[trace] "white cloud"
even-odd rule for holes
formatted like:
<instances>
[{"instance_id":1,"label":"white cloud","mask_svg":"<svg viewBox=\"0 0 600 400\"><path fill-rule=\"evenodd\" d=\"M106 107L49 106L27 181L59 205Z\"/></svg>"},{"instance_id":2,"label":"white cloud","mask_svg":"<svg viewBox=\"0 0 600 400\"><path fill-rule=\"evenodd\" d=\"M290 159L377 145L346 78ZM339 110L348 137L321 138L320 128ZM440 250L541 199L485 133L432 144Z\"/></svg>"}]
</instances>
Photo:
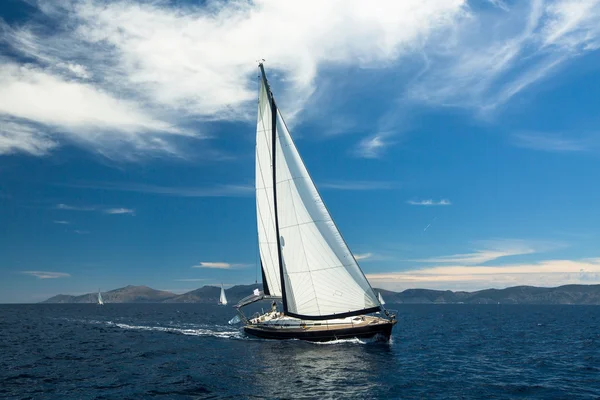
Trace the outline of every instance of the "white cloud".
<instances>
[{"instance_id":1,"label":"white cloud","mask_svg":"<svg viewBox=\"0 0 600 400\"><path fill-rule=\"evenodd\" d=\"M71 223L69 221L61 220L55 220L52 222L56 224L60 224L67 225Z\"/></svg>"},{"instance_id":2,"label":"white cloud","mask_svg":"<svg viewBox=\"0 0 600 400\"><path fill-rule=\"evenodd\" d=\"M29 125L13 123L2 131L5 142L7 136L12 142L0 146L28 152L34 155L44 154L58 144L49 138L46 131L59 132L67 139L87 146L97 146L99 151L109 154L111 149L116 146L127 146L143 150L169 150L169 146L161 142L158 134L182 134L182 131L165 122L152 117L133 102L116 98L102 89L89 84L71 80L38 67L8 63L0 64L0 115L4 114L23 121L28 121ZM31 124L47 127L43 131Z\"/></svg>"},{"instance_id":3,"label":"white cloud","mask_svg":"<svg viewBox=\"0 0 600 400\"><path fill-rule=\"evenodd\" d=\"M516 133L512 135L512 141L515 146L519 147L551 152L583 152L592 150L598 147L593 141L587 139L571 138L564 137L560 135L550 133L530 132Z\"/></svg>"},{"instance_id":4,"label":"white cloud","mask_svg":"<svg viewBox=\"0 0 600 400\"><path fill-rule=\"evenodd\" d=\"M74 211L92 211L97 210L97 207L91 206L74 206L61 203L60 203L56 205L55 209Z\"/></svg>"},{"instance_id":5,"label":"white cloud","mask_svg":"<svg viewBox=\"0 0 600 400\"><path fill-rule=\"evenodd\" d=\"M418 288L464 290L477 290L491 288L502 288L520 285L545 286L551 287L567 284L583 284L600 283L600 258L595 259L573 260L548 260L526 264L513 264L498 266L466 266L462 265L444 266L415 270L385 273L367 274L367 278L375 285L394 290L413 288Z\"/></svg>"},{"instance_id":6,"label":"white cloud","mask_svg":"<svg viewBox=\"0 0 600 400\"><path fill-rule=\"evenodd\" d=\"M97 183L77 184L66 185L66 186L102 190L110 190L153 194L182 197L230 197L249 196L254 195L255 190L254 186L246 185L218 185L210 187L175 187L135 183L105 182L95 182Z\"/></svg>"},{"instance_id":7,"label":"white cloud","mask_svg":"<svg viewBox=\"0 0 600 400\"><path fill-rule=\"evenodd\" d=\"M318 187L324 189L355 191L384 190L395 189L399 185L394 182L362 181L338 181L334 182L326 182L317 184Z\"/></svg>"},{"instance_id":8,"label":"white cloud","mask_svg":"<svg viewBox=\"0 0 600 400\"><path fill-rule=\"evenodd\" d=\"M90 233L90 231L86 230L74 230L73 232L79 235L85 235Z\"/></svg>"},{"instance_id":9,"label":"white cloud","mask_svg":"<svg viewBox=\"0 0 600 400\"><path fill-rule=\"evenodd\" d=\"M260 0L252 2L215 0L198 5L169 2L39 0L36 4L59 30L37 25L33 20L19 27L0 22L0 41L36 64L25 64L5 58L0 59L0 113L35 125L36 129L20 135L0 133L0 154L19 151L42 156L66 140L82 145L106 155L132 158L152 151L182 157L183 150L175 137L201 135L188 131L191 123L209 120L246 120L254 118L256 95L256 59L265 57L271 80L290 121L316 90L316 76L340 67L380 68L401 75L397 92L405 100L434 104L464 106L488 112L545 78L577 57L600 47L600 1L560 0L550 3L537 0L506 5L503 0L488 0L491 5L482 11L470 7L465 0L381 0L374 8L369 2L354 0L291 2ZM376 133L360 142L354 153L360 157L379 158L390 143L390 134ZM389 108L399 108L393 101Z\"/></svg>"},{"instance_id":10,"label":"white cloud","mask_svg":"<svg viewBox=\"0 0 600 400\"><path fill-rule=\"evenodd\" d=\"M112 208L108 209L105 209L103 213L115 215L118 214L129 214L134 215L135 211L136 210L124 208Z\"/></svg>"},{"instance_id":11,"label":"white cloud","mask_svg":"<svg viewBox=\"0 0 600 400\"><path fill-rule=\"evenodd\" d=\"M57 145L57 143L32 124L4 117L0 114L0 155L21 152L28 153L35 156L40 156L45 155Z\"/></svg>"},{"instance_id":12,"label":"white cloud","mask_svg":"<svg viewBox=\"0 0 600 400\"><path fill-rule=\"evenodd\" d=\"M112 215L127 214L134 215L136 210L132 209L120 207L112 208L103 208L96 206L76 206L60 203L55 206L56 209L70 211L83 211L87 212L92 211L103 212L101 213ZM54 223L65 223L65 221L59 222Z\"/></svg>"},{"instance_id":13,"label":"white cloud","mask_svg":"<svg viewBox=\"0 0 600 400\"><path fill-rule=\"evenodd\" d=\"M248 264L235 264L223 262L201 262L197 265L192 266L192 268L199 268L220 269L228 269L244 267L248 266Z\"/></svg>"},{"instance_id":14,"label":"white cloud","mask_svg":"<svg viewBox=\"0 0 600 400\"><path fill-rule=\"evenodd\" d=\"M354 258L358 261L358 260L362 260L367 259L372 257L374 255L371 253L365 253L361 254L354 254Z\"/></svg>"},{"instance_id":15,"label":"white cloud","mask_svg":"<svg viewBox=\"0 0 600 400\"><path fill-rule=\"evenodd\" d=\"M71 275L67 273L59 272L37 271L21 271L21 273L36 277L40 279L53 279L66 277L70 277Z\"/></svg>"},{"instance_id":16,"label":"white cloud","mask_svg":"<svg viewBox=\"0 0 600 400\"><path fill-rule=\"evenodd\" d=\"M600 2L596 0L585 1L563 0L548 2L541 0L517 3L507 12L502 2L491 0L501 9L494 13L474 14L456 29L455 35L426 49L423 54L424 68L418 78L409 86L408 98L436 104L473 107L482 111L489 111L503 104L520 92L555 72L570 60L600 47L600 26L597 22L600 17Z\"/></svg>"},{"instance_id":17,"label":"white cloud","mask_svg":"<svg viewBox=\"0 0 600 400\"><path fill-rule=\"evenodd\" d=\"M479 264L505 257L537 253L564 247L562 243L535 241L531 241L508 239L497 239L493 240L475 241L476 245L483 248L467 253L413 260L418 262L433 263Z\"/></svg>"},{"instance_id":18,"label":"white cloud","mask_svg":"<svg viewBox=\"0 0 600 400\"><path fill-rule=\"evenodd\" d=\"M287 86L281 99L290 120L314 91L314 80L320 68L328 66L384 66L406 55L429 38L454 26L465 14L465 0L380 1L376 8L363 1L337 1L282 2L274 0L244 1L212 1L199 6L160 2L100 1L40 0L37 4L59 29L52 31L31 21L20 28L2 23L1 39L31 60L37 60L37 67L1 60L0 112L50 126L70 140L109 154L116 149L122 153L123 143L139 152L158 151L177 153L168 134L182 134L185 123L197 119L247 119L254 114L256 94L256 59L264 57L267 61L272 84Z\"/></svg>"},{"instance_id":19,"label":"white cloud","mask_svg":"<svg viewBox=\"0 0 600 400\"><path fill-rule=\"evenodd\" d=\"M408 199L407 204L413 205L424 206L442 206L451 205L450 201L446 199L442 199L439 201L435 201L431 199L426 199L424 200L409 200Z\"/></svg>"}]
</instances>

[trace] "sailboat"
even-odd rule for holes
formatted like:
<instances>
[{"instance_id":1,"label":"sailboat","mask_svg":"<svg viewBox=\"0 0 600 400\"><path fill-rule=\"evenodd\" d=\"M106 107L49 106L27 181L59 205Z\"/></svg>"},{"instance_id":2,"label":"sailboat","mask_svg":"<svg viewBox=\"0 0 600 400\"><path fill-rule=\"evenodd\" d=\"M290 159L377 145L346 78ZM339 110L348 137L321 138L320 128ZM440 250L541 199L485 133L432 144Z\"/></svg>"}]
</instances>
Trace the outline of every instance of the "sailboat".
<instances>
[{"instance_id":1,"label":"sailboat","mask_svg":"<svg viewBox=\"0 0 600 400\"><path fill-rule=\"evenodd\" d=\"M378 298L379 302L383 305L385 305L385 302L381 294L381 292L378 292Z\"/></svg>"},{"instance_id":2,"label":"sailboat","mask_svg":"<svg viewBox=\"0 0 600 400\"><path fill-rule=\"evenodd\" d=\"M104 305L104 304L101 294L100 290L99 288L98 295L98 304L100 305Z\"/></svg>"},{"instance_id":3,"label":"sailboat","mask_svg":"<svg viewBox=\"0 0 600 400\"><path fill-rule=\"evenodd\" d=\"M223 286L224 285L221 285L221 289L220 296L219 300L218 305L227 305L227 300Z\"/></svg>"},{"instance_id":4,"label":"sailboat","mask_svg":"<svg viewBox=\"0 0 600 400\"><path fill-rule=\"evenodd\" d=\"M326 341L345 338L368 338L376 336L389 340L396 318L385 309L360 268L329 213L297 150L281 113L277 106L266 76L263 63L259 63L260 81L256 138L256 196L258 239L263 285L263 290L241 300L236 306L247 334L268 339L301 339L313 341ZM270 311L247 318L242 311L243 307L261 300L272 301ZM282 310L278 310L278 303L282 304Z\"/></svg>"}]
</instances>

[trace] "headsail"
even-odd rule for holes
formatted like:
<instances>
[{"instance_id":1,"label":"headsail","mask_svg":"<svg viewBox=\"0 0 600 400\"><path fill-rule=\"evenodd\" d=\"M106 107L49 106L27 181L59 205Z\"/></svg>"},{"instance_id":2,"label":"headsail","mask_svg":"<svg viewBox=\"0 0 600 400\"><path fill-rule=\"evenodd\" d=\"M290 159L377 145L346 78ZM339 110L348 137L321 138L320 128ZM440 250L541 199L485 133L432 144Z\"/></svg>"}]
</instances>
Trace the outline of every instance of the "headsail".
<instances>
[{"instance_id":1,"label":"headsail","mask_svg":"<svg viewBox=\"0 0 600 400\"><path fill-rule=\"evenodd\" d=\"M227 300L223 286L222 284L220 295L219 304L220 305L227 305Z\"/></svg>"},{"instance_id":2,"label":"headsail","mask_svg":"<svg viewBox=\"0 0 600 400\"><path fill-rule=\"evenodd\" d=\"M368 313L380 310L380 303L338 230L323 202L294 144L283 119L276 107L263 73L259 102L259 124L265 132L262 136L257 133L257 168L264 176L264 167L269 145L267 128L271 128L275 151L271 156L275 161L275 169L271 170L276 182L275 189L264 180L265 184L259 188L257 181L257 206L259 213L259 243L263 243L261 250L262 262L266 264L265 256L269 255L275 267L279 261L279 271L283 276L281 283L274 281L278 289L283 288L282 294L285 314L306 319L327 319ZM260 240L260 230L264 215L273 213L273 226L269 225L275 235L267 240ZM269 111L275 110L274 127L266 123L265 112L260 112L260 103L270 104ZM270 253L262 255L267 242ZM280 245L280 252L277 251L277 240ZM267 278L272 292L271 279ZM264 198L259 201L259 191ZM272 268L264 268L266 274ZM260 158L258 148L262 148ZM272 198L277 200L271 204Z\"/></svg>"}]
</instances>

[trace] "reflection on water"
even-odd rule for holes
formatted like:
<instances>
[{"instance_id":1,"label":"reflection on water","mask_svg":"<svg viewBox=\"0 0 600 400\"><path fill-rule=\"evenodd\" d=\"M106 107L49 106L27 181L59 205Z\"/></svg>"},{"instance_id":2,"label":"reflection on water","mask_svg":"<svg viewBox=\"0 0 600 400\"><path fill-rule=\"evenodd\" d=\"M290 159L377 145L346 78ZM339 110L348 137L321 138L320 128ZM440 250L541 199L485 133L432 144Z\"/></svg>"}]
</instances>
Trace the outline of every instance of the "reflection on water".
<instances>
[{"instance_id":1,"label":"reflection on water","mask_svg":"<svg viewBox=\"0 0 600 400\"><path fill-rule=\"evenodd\" d=\"M262 343L261 350L256 360L263 366L255 375L253 393L263 392L266 397L283 398L330 398L334 393L337 398L367 398L380 382L382 368L391 368L395 361L392 351L393 344L364 342L356 340L347 340L334 343L319 344L294 341Z\"/></svg>"}]
</instances>

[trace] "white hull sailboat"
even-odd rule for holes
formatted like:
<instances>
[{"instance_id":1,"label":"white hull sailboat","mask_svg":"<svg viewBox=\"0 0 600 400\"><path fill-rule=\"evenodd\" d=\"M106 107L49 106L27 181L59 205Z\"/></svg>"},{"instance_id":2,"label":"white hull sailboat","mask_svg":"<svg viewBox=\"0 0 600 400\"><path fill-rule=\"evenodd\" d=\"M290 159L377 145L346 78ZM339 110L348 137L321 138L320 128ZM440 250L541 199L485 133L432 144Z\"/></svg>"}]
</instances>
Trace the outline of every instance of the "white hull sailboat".
<instances>
[{"instance_id":1,"label":"white hull sailboat","mask_svg":"<svg viewBox=\"0 0 600 400\"><path fill-rule=\"evenodd\" d=\"M99 288L98 295L98 304L100 305L104 305L104 302L101 295L100 289Z\"/></svg>"},{"instance_id":2,"label":"white hull sailboat","mask_svg":"<svg viewBox=\"0 0 600 400\"><path fill-rule=\"evenodd\" d=\"M221 289L220 296L219 300L218 305L226 305L228 304L227 300L223 286L224 285L221 285Z\"/></svg>"},{"instance_id":3,"label":"white hull sailboat","mask_svg":"<svg viewBox=\"0 0 600 400\"><path fill-rule=\"evenodd\" d=\"M256 194L258 237L264 290L241 300L236 306L245 325L244 329L247 334L270 339L301 339L315 341L324 341L346 338L366 338L378 336L388 340L396 320L394 315L389 314L370 285L341 235L323 202L296 148L271 91L261 62L261 77L256 137ZM271 311L248 318L241 311L243 307L261 300L273 301ZM282 310L277 309L278 301L283 305Z\"/></svg>"}]
</instances>

